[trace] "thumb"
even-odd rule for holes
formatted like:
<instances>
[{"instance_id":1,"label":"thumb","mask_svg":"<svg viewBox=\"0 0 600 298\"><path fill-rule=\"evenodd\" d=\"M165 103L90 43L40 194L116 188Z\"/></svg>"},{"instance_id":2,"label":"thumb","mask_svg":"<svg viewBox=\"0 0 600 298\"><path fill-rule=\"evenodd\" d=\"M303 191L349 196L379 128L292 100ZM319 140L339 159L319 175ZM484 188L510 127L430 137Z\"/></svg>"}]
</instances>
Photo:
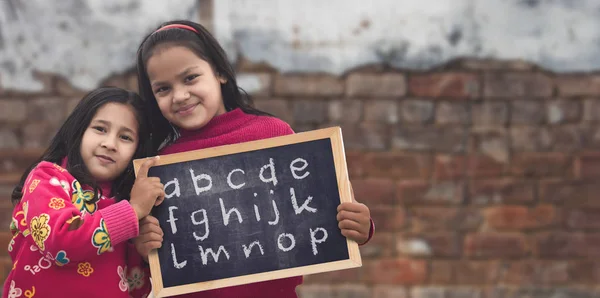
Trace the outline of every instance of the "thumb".
<instances>
[{"instance_id":1,"label":"thumb","mask_svg":"<svg viewBox=\"0 0 600 298\"><path fill-rule=\"evenodd\" d=\"M151 167L155 165L156 162L159 158L159 156L156 156L152 158L148 158L140 167L138 171L137 178L144 178L148 177L148 172Z\"/></svg>"}]
</instances>

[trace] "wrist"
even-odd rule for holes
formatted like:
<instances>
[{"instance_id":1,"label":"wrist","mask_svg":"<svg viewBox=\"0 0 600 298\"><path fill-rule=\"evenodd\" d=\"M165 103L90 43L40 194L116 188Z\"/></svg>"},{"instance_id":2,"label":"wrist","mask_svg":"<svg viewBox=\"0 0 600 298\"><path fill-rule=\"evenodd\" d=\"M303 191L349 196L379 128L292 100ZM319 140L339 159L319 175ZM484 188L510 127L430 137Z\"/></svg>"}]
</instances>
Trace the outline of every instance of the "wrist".
<instances>
[{"instance_id":1,"label":"wrist","mask_svg":"<svg viewBox=\"0 0 600 298\"><path fill-rule=\"evenodd\" d=\"M138 221L142 219L143 217L143 216L137 205L135 204L130 203L131 206L135 213L138 220Z\"/></svg>"}]
</instances>

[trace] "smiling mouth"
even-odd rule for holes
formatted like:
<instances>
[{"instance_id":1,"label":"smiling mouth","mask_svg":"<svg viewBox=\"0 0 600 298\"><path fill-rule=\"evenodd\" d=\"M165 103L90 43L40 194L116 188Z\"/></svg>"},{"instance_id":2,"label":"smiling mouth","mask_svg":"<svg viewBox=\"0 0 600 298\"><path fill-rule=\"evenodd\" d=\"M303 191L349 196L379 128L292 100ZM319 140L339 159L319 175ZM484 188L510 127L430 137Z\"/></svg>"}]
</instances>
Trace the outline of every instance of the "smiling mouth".
<instances>
[{"instance_id":1,"label":"smiling mouth","mask_svg":"<svg viewBox=\"0 0 600 298\"><path fill-rule=\"evenodd\" d=\"M196 106L194 103L193 105L189 105L181 108L176 111L177 114L185 114L191 112Z\"/></svg>"},{"instance_id":2,"label":"smiling mouth","mask_svg":"<svg viewBox=\"0 0 600 298\"><path fill-rule=\"evenodd\" d=\"M97 158L106 163L114 163L115 161L111 158L107 156L101 155L96 155Z\"/></svg>"}]
</instances>

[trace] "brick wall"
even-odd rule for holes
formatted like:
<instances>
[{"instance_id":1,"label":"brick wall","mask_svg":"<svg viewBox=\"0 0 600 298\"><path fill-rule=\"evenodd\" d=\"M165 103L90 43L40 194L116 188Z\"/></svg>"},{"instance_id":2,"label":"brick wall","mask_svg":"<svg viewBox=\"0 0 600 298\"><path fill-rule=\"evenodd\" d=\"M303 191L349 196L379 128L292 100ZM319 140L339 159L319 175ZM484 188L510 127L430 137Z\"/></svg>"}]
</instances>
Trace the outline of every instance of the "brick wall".
<instances>
[{"instance_id":1,"label":"brick wall","mask_svg":"<svg viewBox=\"0 0 600 298\"><path fill-rule=\"evenodd\" d=\"M428 72L412 72L373 67L357 69L341 77L322 74L298 75L280 75L263 65L239 64L240 73L255 77L261 85L253 92L257 107L275 114L300 131L335 125L342 126L350 174L357 199L369 205L377 227L376 237L362 249L363 268L308 276L299 291L302 297L453 298L458 297L505 298L512 297L596 297L595 284L600 281L600 199L594 198L600 187L595 181L600 175L600 74L553 74L521 61L458 60ZM38 154L82 93L60 78L39 74L46 87L39 93L27 94L4 91L0 92L0 225L7 232L11 208L8 197L24 166ZM111 78L105 83L135 88L135 77L130 73ZM0 252L0 278L4 279L11 266L3 248ZM5 248L10 238L8 233L1 232L0 247Z\"/></svg>"}]
</instances>

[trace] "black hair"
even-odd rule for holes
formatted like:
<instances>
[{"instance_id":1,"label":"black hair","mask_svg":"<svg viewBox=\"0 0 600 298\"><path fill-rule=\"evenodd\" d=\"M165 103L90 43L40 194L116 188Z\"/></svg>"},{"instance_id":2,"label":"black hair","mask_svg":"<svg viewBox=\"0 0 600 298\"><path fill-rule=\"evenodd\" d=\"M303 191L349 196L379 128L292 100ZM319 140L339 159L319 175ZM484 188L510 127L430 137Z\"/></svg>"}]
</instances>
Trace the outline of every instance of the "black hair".
<instances>
[{"instance_id":1,"label":"black hair","mask_svg":"<svg viewBox=\"0 0 600 298\"><path fill-rule=\"evenodd\" d=\"M250 114L272 116L268 113L259 110L253 107L252 100L248 94L237 85L234 69L228 59L226 53L214 37L201 25L194 22L182 20L177 20L164 23L142 40L137 53L137 67L139 92L148 108L148 116L151 121L152 146L155 154L161 145L174 141L177 135L177 131L161 113L148 78L146 67L148 61L158 47L183 46L195 53L198 57L209 63L216 75L226 80L221 86L221 93L226 112L239 108L246 113ZM195 29L197 33L190 30L179 28L171 28L159 31L155 31L170 24L180 24L189 26Z\"/></svg>"},{"instance_id":2,"label":"black hair","mask_svg":"<svg viewBox=\"0 0 600 298\"><path fill-rule=\"evenodd\" d=\"M49 146L38 160L33 163L25 172L12 192L11 199L15 205L22 199L24 183L30 172L42 161L52 162L60 165L64 158L67 158L66 170L82 184L91 186L94 191L94 202L99 200L99 189L96 179L91 175L84 162L80 152L82 139L85 132L98 109L108 103L118 103L131 106L134 110L138 125L138 145L134 154L133 158L139 158L148 156L150 151L150 142L149 131L146 121L144 105L139 95L130 91L114 87L102 87L88 93L77 105L52 139ZM135 179L133 171L133 166L130 162L128 166L112 183L111 194L102 194L113 196L119 201L128 198Z\"/></svg>"}]
</instances>

